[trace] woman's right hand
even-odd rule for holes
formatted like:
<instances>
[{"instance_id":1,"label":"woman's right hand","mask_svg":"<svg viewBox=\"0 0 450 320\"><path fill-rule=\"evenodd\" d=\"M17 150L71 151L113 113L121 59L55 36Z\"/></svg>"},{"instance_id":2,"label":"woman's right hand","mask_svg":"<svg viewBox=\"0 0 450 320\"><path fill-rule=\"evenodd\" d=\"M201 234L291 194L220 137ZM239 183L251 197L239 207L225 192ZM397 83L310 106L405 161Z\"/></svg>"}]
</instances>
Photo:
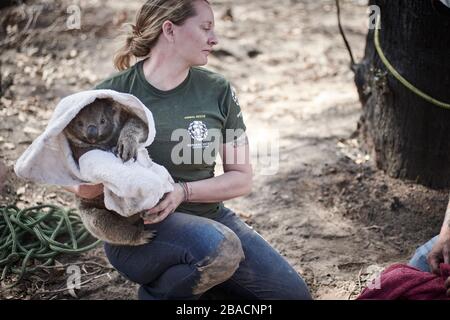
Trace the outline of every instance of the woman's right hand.
<instances>
[{"instance_id":1,"label":"woman's right hand","mask_svg":"<svg viewBox=\"0 0 450 320\"><path fill-rule=\"evenodd\" d=\"M450 232L441 232L437 241L430 252L427 258L430 267L432 272L437 275L441 275L440 271L439 264L443 262L449 265L450 261Z\"/></svg>"},{"instance_id":2,"label":"woman's right hand","mask_svg":"<svg viewBox=\"0 0 450 320\"><path fill-rule=\"evenodd\" d=\"M95 185L81 185L70 187L65 187L65 189L76 194L78 196L82 198L88 199L92 199L95 198L103 193L103 184L97 184Z\"/></svg>"}]
</instances>

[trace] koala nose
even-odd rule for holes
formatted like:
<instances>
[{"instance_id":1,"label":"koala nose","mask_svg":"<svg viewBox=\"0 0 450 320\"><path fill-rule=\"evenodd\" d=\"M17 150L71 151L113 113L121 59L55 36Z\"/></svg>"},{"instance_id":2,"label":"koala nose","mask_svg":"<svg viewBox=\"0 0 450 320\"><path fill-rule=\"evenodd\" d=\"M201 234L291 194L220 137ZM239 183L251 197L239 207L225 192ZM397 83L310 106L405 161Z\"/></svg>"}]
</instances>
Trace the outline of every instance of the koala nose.
<instances>
[{"instance_id":1,"label":"koala nose","mask_svg":"<svg viewBox=\"0 0 450 320\"><path fill-rule=\"evenodd\" d=\"M87 136L88 140L95 140L98 136L98 131L97 127L93 125L89 125L87 128Z\"/></svg>"}]
</instances>

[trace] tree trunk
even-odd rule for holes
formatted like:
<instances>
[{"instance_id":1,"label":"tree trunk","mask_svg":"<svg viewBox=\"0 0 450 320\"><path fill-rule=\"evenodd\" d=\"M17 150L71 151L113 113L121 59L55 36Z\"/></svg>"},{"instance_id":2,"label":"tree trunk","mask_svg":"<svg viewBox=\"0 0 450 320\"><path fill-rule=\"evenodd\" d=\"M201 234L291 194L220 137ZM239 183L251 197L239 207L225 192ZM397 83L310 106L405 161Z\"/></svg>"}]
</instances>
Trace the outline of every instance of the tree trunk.
<instances>
[{"instance_id":1,"label":"tree trunk","mask_svg":"<svg viewBox=\"0 0 450 320\"><path fill-rule=\"evenodd\" d=\"M374 44L374 30L369 30L364 59L356 68L355 82L357 86L363 110L359 125L359 131L367 144L374 151L376 166L392 177L411 180L433 188L446 188L450 186L450 110L435 106L409 90L389 73L377 54ZM379 5L381 17L380 42L386 57L399 73L417 88L440 101L450 104L450 18L445 10L450 10L437 1L425 0L371 0L370 5ZM438 11L435 4L439 4Z\"/></svg>"}]
</instances>

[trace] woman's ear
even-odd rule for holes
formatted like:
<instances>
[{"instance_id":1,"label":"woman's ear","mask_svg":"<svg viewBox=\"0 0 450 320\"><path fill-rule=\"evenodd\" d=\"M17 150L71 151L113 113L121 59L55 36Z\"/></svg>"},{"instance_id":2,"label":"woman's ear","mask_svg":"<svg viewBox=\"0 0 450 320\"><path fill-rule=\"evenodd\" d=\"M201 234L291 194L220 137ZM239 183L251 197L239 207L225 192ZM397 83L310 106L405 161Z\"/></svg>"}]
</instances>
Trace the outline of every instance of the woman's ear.
<instances>
[{"instance_id":1,"label":"woman's ear","mask_svg":"<svg viewBox=\"0 0 450 320\"><path fill-rule=\"evenodd\" d=\"M163 23L162 28L162 32L167 40L167 41L171 43L174 42L174 24L169 20L167 20Z\"/></svg>"}]
</instances>

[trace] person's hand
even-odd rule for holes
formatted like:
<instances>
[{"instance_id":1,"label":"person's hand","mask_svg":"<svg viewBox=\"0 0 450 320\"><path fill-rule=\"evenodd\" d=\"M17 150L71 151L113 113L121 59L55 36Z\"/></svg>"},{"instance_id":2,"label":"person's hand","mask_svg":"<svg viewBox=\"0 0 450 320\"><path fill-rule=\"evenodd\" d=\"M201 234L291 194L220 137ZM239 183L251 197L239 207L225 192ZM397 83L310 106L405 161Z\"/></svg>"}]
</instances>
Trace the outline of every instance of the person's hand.
<instances>
[{"instance_id":1,"label":"person's hand","mask_svg":"<svg viewBox=\"0 0 450 320\"><path fill-rule=\"evenodd\" d=\"M92 199L95 198L103 193L103 184L97 184L95 185L80 185L72 187L66 187L65 189L76 194L78 196L82 198L88 199Z\"/></svg>"},{"instance_id":2,"label":"person's hand","mask_svg":"<svg viewBox=\"0 0 450 320\"><path fill-rule=\"evenodd\" d=\"M428 256L427 259L431 269L431 271L437 275L441 275L440 271L439 264L443 262L449 265L450 261L450 233L440 233L438 240L433 247Z\"/></svg>"},{"instance_id":3,"label":"person's hand","mask_svg":"<svg viewBox=\"0 0 450 320\"><path fill-rule=\"evenodd\" d=\"M162 199L156 206L142 214L142 218L144 219L144 224L152 224L157 223L165 219L169 214L173 213L176 209L185 199L184 191L180 184L174 184L174 189L171 193L166 193Z\"/></svg>"}]
</instances>

